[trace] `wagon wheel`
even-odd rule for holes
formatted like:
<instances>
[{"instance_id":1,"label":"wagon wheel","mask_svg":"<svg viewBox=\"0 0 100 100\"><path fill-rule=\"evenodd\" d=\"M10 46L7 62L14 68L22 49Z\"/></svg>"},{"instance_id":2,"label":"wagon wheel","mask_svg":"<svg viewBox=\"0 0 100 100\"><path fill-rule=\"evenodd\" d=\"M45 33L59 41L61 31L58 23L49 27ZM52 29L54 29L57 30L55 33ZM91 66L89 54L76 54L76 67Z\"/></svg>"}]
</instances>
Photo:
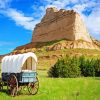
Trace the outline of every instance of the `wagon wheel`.
<instances>
[{"instance_id":1,"label":"wagon wheel","mask_svg":"<svg viewBox=\"0 0 100 100\"><path fill-rule=\"evenodd\" d=\"M11 96L13 96L17 95L18 89L18 82L16 76L12 74L12 76L11 74L7 82L7 88Z\"/></svg>"},{"instance_id":2,"label":"wagon wheel","mask_svg":"<svg viewBox=\"0 0 100 100\"><path fill-rule=\"evenodd\" d=\"M38 80L36 82L32 82L28 84L28 90L30 94L34 95L38 92L39 86L39 82L37 77L36 79Z\"/></svg>"},{"instance_id":3,"label":"wagon wheel","mask_svg":"<svg viewBox=\"0 0 100 100\"><path fill-rule=\"evenodd\" d=\"M0 80L0 91L4 90L3 89L3 82L1 78Z\"/></svg>"}]
</instances>

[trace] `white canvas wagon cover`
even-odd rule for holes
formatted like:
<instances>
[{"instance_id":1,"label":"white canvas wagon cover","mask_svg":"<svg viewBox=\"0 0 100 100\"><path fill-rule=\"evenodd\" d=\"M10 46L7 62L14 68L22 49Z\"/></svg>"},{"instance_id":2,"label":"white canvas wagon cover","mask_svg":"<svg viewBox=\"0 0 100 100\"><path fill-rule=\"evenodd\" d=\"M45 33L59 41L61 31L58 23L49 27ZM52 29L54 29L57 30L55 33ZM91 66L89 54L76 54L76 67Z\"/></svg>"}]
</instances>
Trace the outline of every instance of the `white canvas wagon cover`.
<instances>
[{"instance_id":1,"label":"white canvas wagon cover","mask_svg":"<svg viewBox=\"0 0 100 100\"><path fill-rule=\"evenodd\" d=\"M2 60L1 68L1 72L4 73L20 73L23 69L24 67L24 69L25 70L24 66L25 67L26 66L27 67L26 70L28 69L29 70L36 70L37 57L34 53L30 52L27 53L14 55L5 56Z\"/></svg>"}]
</instances>

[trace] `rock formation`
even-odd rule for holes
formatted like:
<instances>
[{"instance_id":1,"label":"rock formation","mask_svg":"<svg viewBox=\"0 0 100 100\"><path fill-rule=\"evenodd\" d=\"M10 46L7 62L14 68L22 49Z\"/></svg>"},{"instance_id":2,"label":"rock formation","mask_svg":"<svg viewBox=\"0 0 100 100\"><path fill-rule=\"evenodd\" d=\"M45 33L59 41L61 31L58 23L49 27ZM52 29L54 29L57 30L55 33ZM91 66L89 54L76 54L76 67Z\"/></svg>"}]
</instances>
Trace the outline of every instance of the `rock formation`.
<instances>
[{"instance_id":1,"label":"rock formation","mask_svg":"<svg viewBox=\"0 0 100 100\"><path fill-rule=\"evenodd\" d=\"M30 51L34 51L38 50L43 49L44 45L45 46L45 50L49 51L52 50L58 50L70 48L69 49L75 48L92 49L99 49L100 51L100 45L91 38L81 17L78 13L73 10L66 10L62 9L58 10L55 8L47 8L45 16L42 18L41 22L36 25L34 29L31 43L18 47L13 51L16 53L21 53ZM48 45L48 43L50 44L52 45ZM61 42L62 41L64 42Z\"/></svg>"},{"instance_id":2,"label":"rock formation","mask_svg":"<svg viewBox=\"0 0 100 100\"><path fill-rule=\"evenodd\" d=\"M57 40L65 39L73 41L76 40L83 40L88 42L92 42L92 41L86 28L82 19L78 13L73 10L66 10L62 9L58 10L55 8L47 8L45 16L44 16L39 24L37 24L33 32L32 42L45 42Z\"/></svg>"}]
</instances>

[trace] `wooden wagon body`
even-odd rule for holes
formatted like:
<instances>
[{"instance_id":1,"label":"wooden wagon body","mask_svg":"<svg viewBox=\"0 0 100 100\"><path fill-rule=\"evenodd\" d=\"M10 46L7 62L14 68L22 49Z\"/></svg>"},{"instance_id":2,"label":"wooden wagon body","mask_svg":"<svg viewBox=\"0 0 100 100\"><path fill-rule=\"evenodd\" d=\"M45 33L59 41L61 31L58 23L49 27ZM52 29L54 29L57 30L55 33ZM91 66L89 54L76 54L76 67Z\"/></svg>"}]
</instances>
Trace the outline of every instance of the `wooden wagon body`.
<instances>
[{"instance_id":1,"label":"wooden wagon body","mask_svg":"<svg viewBox=\"0 0 100 100\"><path fill-rule=\"evenodd\" d=\"M27 53L14 55L5 56L2 60L1 69L1 78L2 76L0 84L1 87L0 88L2 89L4 85L7 85L8 89L9 92L10 90L10 94L13 96L15 96L19 90L19 89L21 86L26 85L28 88L30 94L36 94L38 90L39 84L37 76L36 68L37 62L37 58L35 54L31 52Z\"/></svg>"}]
</instances>

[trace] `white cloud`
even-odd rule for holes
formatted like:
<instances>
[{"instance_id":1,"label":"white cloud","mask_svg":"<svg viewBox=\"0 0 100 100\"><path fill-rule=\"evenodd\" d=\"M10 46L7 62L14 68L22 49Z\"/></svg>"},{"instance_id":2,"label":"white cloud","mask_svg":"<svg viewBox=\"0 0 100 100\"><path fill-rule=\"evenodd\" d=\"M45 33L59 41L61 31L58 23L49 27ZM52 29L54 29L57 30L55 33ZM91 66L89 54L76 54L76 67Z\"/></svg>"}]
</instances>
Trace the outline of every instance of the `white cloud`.
<instances>
[{"instance_id":1,"label":"white cloud","mask_svg":"<svg viewBox=\"0 0 100 100\"><path fill-rule=\"evenodd\" d=\"M91 8L96 6L96 3L91 1L86 3L80 4L80 3L73 6L71 9L73 9L78 12L81 13L84 11L90 9L88 8L92 9Z\"/></svg>"},{"instance_id":2,"label":"white cloud","mask_svg":"<svg viewBox=\"0 0 100 100\"><path fill-rule=\"evenodd\" d=\"M48 2L47 3L47 4L45 8L50 7L57 7L58 9L65 8L66 5L70 3L68 2L71 0L43 0Z\"/></svg>"},{"instance_id":3,"label":"white cloud","mask_svg":"<svg viewBox=\"0 0 100 100\"><path fill-rule=\"evenodd\" d=\"M7 6L8 8L9 3L13 0L0 0L0 8L4 8L4 10Z\"/></svg>"},{"instance_id":4,"label":"white cloud","mask_svg":"<svg viewBox=\"0 0 100 100\"><path fill-rule=\"evenodd\" d=\"M4 14L7 16L16 23L17 26L21 26L28 30L33 30L35 26L39 21L40 20L34 20L34 18L32 17L27 17L29 16L26 17L23 12L18 11L15 9L10 8L5 11L3 11L3 15Z\"/></svg>"},{"instance_id":5,"label":"white cloud","mask_svg":"<svg viewBox=\"0 0 100 100\"><path fill-rule=\"evenodd\" d=\"M0 0L0 13L8 17L15 22L17 26L21 26L25 28L23 29L32 30L33 30L35 26L39 21L40 20L36 20L35 18L35 21L33 17L25 16L26 15L22 12L15 9L9 7L9 3L13 0Z\"/></svg>"},{"instance_id":6,"label":"white cloud","mask_svg":"<svg viewBox=\"0 0 100 100\"><path fill-rule=\"evenodd\" d=\"M88 28L91 33L94 33L100 36L100 8L96 8L90 15L85 18L86 23Z\"/></svg>"},{"instance_id":7,"label":"white cloud","mask_svg":"<svg viewBox=\"0 0 100 100\"><path fill-rule=\"evenodd\" d=\"M71 3L76 3L80 0L43 0L46 1L48 3L57 4L57 2L68 4Z\"/></svg>"}]
</instances>

